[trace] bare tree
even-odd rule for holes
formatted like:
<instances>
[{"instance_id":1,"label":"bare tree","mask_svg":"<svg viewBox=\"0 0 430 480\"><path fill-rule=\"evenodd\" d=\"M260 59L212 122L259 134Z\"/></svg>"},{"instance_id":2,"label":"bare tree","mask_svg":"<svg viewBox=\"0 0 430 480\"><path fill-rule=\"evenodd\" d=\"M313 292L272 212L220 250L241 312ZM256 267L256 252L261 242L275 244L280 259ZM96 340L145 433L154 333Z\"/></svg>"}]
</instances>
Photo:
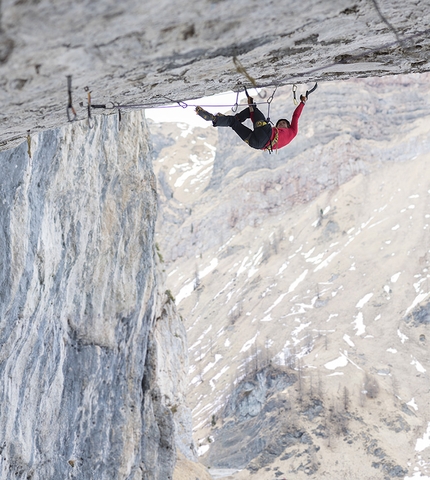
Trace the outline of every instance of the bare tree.
<instances>
[{"instance_id":1,"label":"bare tree","mask_svg":"<svg viewBox=\"0 0 430 480\"><path fill-rule=\"evenodd\" d=\"M399 384L397 379L393 374L391 378L392 380L392 384L393 394L395 398L395 402L398 402L399 396Z\"/></svg>"},{"instance_id":2,"label":"bare tree","mask_svg":"<svg viewBox=\"0 0 430 480\"><path fill-rule=\"evenodd\" d=\"M194 287L194 291L195 290L200 286L201 282L201 280L199 274L198 266L196 264L195 269Z\"/></svg>"},{"instance_id":3,"label":"bare tree","mask_svg":"<svg viewBox=\"0 0 430 480\"><path fill-rule=\"evenodd\" d=\"M296 351L294 346L290 351L287 347L284 351L284 355L288 356L287 357L286 361L287 365L287 367L294 370L296 366Z\"/></svg>"},{"instance_id":4,"label":"bare tree","mask_svg":"<svg viewBox=\"0 0 430 480\"><path fill-rule=\"evenodd\" d=\"M380 387L379 389L379 384L375 377L371 376L370 375L366 373L365 375L364 382L364 389L366 392L366 396L369 398L373 399L377 397L379 393Z\"/></svg>"},{"instance_id":5,"label":"bare tree","mask_svg":"<svg viewBox=\"0 0 430 480\"><path fill-rule=\"evenodd\" d=\"M350 399L349 392L346 386L344 386L343 393L343 403L344 411L347 412L349 408L350 403Z\"/></svg>"},{"instance_id":6,"label":"bare tree","mask_svg":"<svg viewBox=\"0 0 430 480\"><path fill-rule=\"evenodd\" d=\"M313 383L313 375L311 371L309 373L309 393L311 400L314 396Z\"/></svg>"},{"instance_id":7,"label":"bare tree","mask_svg":"<svg viewBox=\"0 0 430 480\"><path fill-rule=\"evenodd\" d=\"M323 401L324 396L323 385L322 380L321 373L318 369L318 378L317 393L320 400Z\"/></svg>"},{"instance_id":8,"label":"bare tree","mask_svg":"<svg viewBox=\"0 0 430 480\"><path fill-rule=\"evenodd\" d=\"M302 363L301 358L298 358L297 361L298 382L298 399L299 403L302 403L303 401L303 382L302 367Z\"/></svg>"},{"instance_id":9,"label":"bare tree","mask_svg":"<svg viewBox=\"0 0 430 480\"><path fill-rule=\"evenodd\" d=\"M212 334L209 339L209 342L210 354L212 358L214 357L213 348L214 344Z\"/></svg>"},{"instance_id":10,"label":"bare tree","mask_svg":"<svg viewBox=\"0 0 430 480\"><path fill-rule=\"evenodd\" d=\"M271 364L272 354L270 346L271 342L271 341L268 336L266 336L265 343L265 366L267 366Z\"/></svg>"}]
</instances>

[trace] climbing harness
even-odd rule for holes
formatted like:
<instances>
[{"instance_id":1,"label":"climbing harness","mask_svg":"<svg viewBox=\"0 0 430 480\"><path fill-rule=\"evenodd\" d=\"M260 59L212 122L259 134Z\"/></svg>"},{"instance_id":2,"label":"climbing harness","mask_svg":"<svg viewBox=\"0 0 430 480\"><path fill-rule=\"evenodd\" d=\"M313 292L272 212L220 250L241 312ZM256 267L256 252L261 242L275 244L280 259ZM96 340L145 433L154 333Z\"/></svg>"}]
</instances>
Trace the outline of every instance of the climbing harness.
<instances>
[{"instance_id":1,"label":"climbing harness","mask_svg":"<svg viewBox=\"0 0 430 480\"><path fill-rule=\"evenodd\" d=\"M77 117L77 114L72 104L72 76L68 74L67 79L68 98L67 113L68 121L71 122L76 121Z\"/></svg>"}]
</instances>

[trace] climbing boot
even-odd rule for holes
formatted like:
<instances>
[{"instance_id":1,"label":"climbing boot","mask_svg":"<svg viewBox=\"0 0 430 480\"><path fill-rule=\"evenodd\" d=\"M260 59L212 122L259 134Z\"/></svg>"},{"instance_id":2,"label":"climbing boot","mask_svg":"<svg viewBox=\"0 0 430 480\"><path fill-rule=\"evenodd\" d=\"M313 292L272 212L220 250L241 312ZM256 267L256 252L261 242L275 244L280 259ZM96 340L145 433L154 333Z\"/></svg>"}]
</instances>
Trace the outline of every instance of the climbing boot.
<instances>
[{"instance_id":1,"label":"climbing boot","mask_svg":"<svg viewBox=\"0 0 430 480\"><path fill-rule=\"evenodd\" d=\"M222 113L218 113L214 116L213 125L215 127L227 127L232 126L236 119L237 118L232 116L221 114Z\"/></svg>"},{"instance_id":2,"label":"climbing boot","mask_svg":"<svg viewBox=\"0 0 430 480\"><path fill-rule=\"evenodd\" d=\"M203 109L202 107L198 106L195 109L197 115L198 115L205 120L214 122L216 117L212 114Z\"/></svg>"}]
</instances>

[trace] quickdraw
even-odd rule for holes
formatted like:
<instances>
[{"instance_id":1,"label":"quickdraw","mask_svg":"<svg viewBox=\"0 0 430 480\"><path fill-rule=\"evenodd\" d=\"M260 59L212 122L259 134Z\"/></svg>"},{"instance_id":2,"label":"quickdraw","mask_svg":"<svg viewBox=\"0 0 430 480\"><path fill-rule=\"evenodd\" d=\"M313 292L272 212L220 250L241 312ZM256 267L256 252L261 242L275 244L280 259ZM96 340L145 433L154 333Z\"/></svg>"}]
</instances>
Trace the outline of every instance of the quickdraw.
<instances>
[{"instance_id":1,"label":"quickdraw","mask_svg":"<svg viewBox=\"0 0 430 480\"><path fill-rule=\"evenodd\" d=\"M186 102L182 101L175 101L169 98L169 97L164 96L161 98L164 98L168 100L173 103L177 103L180 107L185 108L189 107L188 106Z\"/></svg>"},{"instance_id":2,"label":"quickdraw","mask_svg":"<svg viewBox=\"0 0 430 480\"><path fill-rule=\"evenodd\" d=\"M274 90L271 95L267 100L268 107L267 120L268 123L272 123L273 124L270 119L270 110L271 104L273 100L275 94L277 90L278 86L276 85Z\"/></svg>"},{"instance_id":3,"label":"quickdraw","mask_svg":"<svg viewBox=\"0 0 430 480\"><path fill-rule=\"evenodd\" d=\"M297 85L295 84L294 83L292 88L293 98L293 102L296 107L298 104L297 98L296 97Z\"/></svg>"},{"instance_id":4,"label":"quickdraw","mask_svg":"<svg viewBox=\"0 0 430 480\"><path fill-rule=\"evenodd\" d=\"M30 159L32 158L31 147L31 141L30 130L28 130L27 133L27 144L28 148L27 152Z\"/></svg>"},{"instance_id":5,"label":"quickdraw","mask_svg":"<svg viewBox=\"0 0 430 480\"><path fill-rule=\"evenodd\" d=\"M231 108L232 112L235 113L237 112L239 104L238 102L239 96L239 91L237 91L236 95L236 99L235 103Z\"/></svg>"},{"instance_id":6,"label":"quickdraw","mask_svg":"<svg viewBox=\"0 0 430 480\"><path fill-rule=\"evenodd\" d=\"M121 130L121 127L122 115L121 111L118 107L118 130Z\"/></svg>"},{"instance_id":7,"label":"quickdraw","mask_svg":"<svg viewBox=\"0 0 430 480\"><path fill-rule=\"evenodd\" d=\"M91 130L92 129L94 125L92 117L91 108L91 91L90 91L88 86L87 85L84 89L87 93L87 112L88 126Z\"/></svg>"},{"instance_id":8,"label":"quickdraw","mask_svg":"<svg viewBox=\"0 0 430 480\"><path fill-rule=\"evenodd\" d=\"M67 79L68 99L67 112L68 122L72 122L77 120L77 114L72 104L72 76L68 74Z\"/></svg>"}]
</instances>

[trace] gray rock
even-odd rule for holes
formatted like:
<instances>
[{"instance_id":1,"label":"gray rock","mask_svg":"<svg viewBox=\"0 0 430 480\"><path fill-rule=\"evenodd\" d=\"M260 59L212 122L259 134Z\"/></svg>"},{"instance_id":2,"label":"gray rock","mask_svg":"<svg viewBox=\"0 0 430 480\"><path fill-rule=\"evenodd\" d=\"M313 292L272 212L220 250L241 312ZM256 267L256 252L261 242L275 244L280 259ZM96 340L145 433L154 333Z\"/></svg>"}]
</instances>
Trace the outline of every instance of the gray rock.
<instances>
[{"instance_id":1,"label":"gray rock","mask_svg":"<svg viewBox=\"0 0 430 480\"><path fill-rule=\"evenodd\" d=\"M430 324L430 302L424 305L416 307L410 314L405 317L405 321L408 323L412 323L413 326L417 327L421 325L426 325Z\"/></svg>"},{"instance_id":2,"label":"gray rock","mask_svg":"<svg viewBox=\"0 0 430 480\"><path fill-rule=\"evenodd\" d=\"M33 139L31 159L24 146L1 153L0 208L0 296L0 376L3 387L0 392L1 479L30 478L34 479L69 478L165 480L171 478L176 458L176 444L193 459L189 410L184 409L184 382L186 367L185 331L163 288L153 241L157 199L146 125L140 113L123 116L121 131L116 117L97 117L92 131L83 123L44 132Z\"/></svg>"},{"instance_id":3,"label":"gray rock","mask_svg":"<svg viewBox=\"0 0 430 480\"><path fill-rule=\"evenodd\" d=\"M73 75L72 101L79 119L86 119L87 86L91 89L93 104L115 103L151 106L192 99L233 89L240 82L250 83L250 77L260 86L282 84L428 71L429 37L428 33L429 13L425 2L408 5L399 0L384 2L381 8L394 27L399 38L404 39L401 47L397 44L396 35L377 14L372 1L353 6L345 0L334 3L317 0L306 0L292 16L290 5L274 5L253 1L238 0L233 5L221 1L205 0L199 3L179 0L172 9L170 2L126 0L119 5L113 0L79 3L45 0L35 2L25 1L4 4L2 8L0 46L0 63L2 114L0 137L5 148L24 141L28 130L33 133L61 126L67 122L66 109L68 102L66 75ZM383 110L386 106L376 103L375 111ZM232 60L237 55L243 68ZM361 132L352 132L358 139ZM393 107L391 117L398 112Z\"/></svg>"}]
</instances>

